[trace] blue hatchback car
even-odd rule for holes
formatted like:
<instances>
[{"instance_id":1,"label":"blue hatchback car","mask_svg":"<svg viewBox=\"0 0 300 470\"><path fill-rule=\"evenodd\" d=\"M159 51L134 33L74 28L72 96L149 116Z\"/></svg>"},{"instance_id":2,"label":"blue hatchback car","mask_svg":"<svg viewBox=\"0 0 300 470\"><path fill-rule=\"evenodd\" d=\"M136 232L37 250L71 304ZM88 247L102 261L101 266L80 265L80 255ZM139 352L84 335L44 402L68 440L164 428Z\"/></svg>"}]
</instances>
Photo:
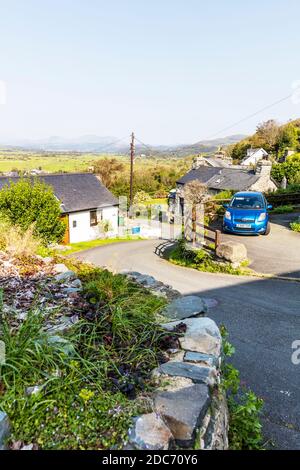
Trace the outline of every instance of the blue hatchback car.
<instances>
[{"instance_id":1,"label":"blue hatchback car","mask_svg":"<svg viewBox=\"0 0 300 470\"><path fill-rule=\"evenodd\" d=\"M270 232L270 226L268 210L273 208L268 204L263 194L259 192L237 192L232 198L229 204L225 204L226 211L223 220L223 231L240 234L259 234L268 235Z\"/></svg>"}]
</instances>

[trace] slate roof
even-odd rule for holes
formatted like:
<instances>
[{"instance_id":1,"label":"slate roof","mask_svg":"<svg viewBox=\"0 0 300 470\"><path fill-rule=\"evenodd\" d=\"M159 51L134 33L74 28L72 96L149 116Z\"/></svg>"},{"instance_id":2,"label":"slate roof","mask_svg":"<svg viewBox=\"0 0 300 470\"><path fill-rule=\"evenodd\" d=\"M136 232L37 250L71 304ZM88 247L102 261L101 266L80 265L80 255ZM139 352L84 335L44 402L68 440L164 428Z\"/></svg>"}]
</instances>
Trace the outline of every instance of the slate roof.
<instances>
[{"instance_id":1,"label":"slate roof","mask_svg":"<svg viewBox=\"0 0 300 470\"><path fill-rule=\"evenodd\" d=\"M210 157L206 158L205 156L204 159L207 163L209 166L216 167L229 167L230 164L224 160L220 158Z\"/></svg>"},{"instance_id":2,"label":"slate roof","mask_svg":"<svg viewBox=\"0 0 300 470\"><path fill-rule=\"evenodd\" d=\"M192 169L176 182L183 185L191 181L196 180L200 181L200 182L205 184L216 174L220 171L220 168L202 166L197 169Z\"/></svg>"},{"instance_id":3,"label":"slate roof","mask_svg":"<svg viewBox=\"0 0 300 470\"><path fill-rule=\"evenodd\" d=\"M191 170L176 182L182 185L194 180L197 180L206 185L209 189L224 190L247 190L259 179L259 175L257 175L251 170L246 170L233 168L207 167L203 166L197 169Z\"/></svg>"},{"instance_id":4,"label":"slate roof","mask_svg":"<svg viewBox=\"0 0 300 470\"><path fill-rule=\"evenodd\" d=\"M64 173L60 174L53 174L30 177L24 177L33 180L42 181L51 186L53 189L55 196L60 200L63 213L67 213L87 210L116 205L118 205L118 200L112 194L99 180L94 174L88 173ZM0 177L0 189L11 182L16 182L21 178L15 177Z\"/></svg>"}]
</instances>

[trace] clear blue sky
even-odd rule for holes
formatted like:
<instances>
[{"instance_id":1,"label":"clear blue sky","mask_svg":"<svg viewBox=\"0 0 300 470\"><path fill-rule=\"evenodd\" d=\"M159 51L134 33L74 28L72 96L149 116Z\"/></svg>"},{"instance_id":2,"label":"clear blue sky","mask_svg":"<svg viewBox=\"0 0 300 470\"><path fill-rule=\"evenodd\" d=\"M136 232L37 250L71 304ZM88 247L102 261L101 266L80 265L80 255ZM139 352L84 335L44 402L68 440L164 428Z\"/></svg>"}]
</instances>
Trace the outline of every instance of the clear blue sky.
<instances>
[{"instance_id":1,"label":"clear blue sky","mask_svg":"<svg viewBox=\"0 0 300 470\"><path fill-rule=\"evenodd\" d=\"M88 134L122 137L135 130L140 139L153 144L191 142L212 136L220 130L243 117L289 94L294 81L300 80L299 46L300 42L300 0L254 0L247 2L236 0L148 0L0 0L0 79L7 84L7 103L0 105L0 141L10 138L41 138L53 135L72 137ZM273 117L283 121L300 116L300 106L287 101L223 133L228 134L253 132L258 121Z\"/></svg>"}]
</instances>

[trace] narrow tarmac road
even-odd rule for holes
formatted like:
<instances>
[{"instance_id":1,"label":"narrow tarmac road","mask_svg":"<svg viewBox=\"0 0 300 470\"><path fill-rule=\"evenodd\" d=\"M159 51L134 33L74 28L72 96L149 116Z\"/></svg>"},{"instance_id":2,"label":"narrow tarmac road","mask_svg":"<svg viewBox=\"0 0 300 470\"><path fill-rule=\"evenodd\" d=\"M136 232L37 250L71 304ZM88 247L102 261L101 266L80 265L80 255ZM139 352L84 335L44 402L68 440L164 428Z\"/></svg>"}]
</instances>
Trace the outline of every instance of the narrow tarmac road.
<instances>
[{"instance_id":1,"label":"narrow tarmac road","mask_svg":"<svg viewBox=\"0 0 300 470\"><path fill-rule=\"evenodd\" d=\"M219 325L224 324L228 329L231 341L237 350L231 362L240 370L242 382L249 386L261 397L265 400L264 419L264 434L267 441L277 449L300 449L300 365L294 365L291 360L293 341L300 340L300 283L271 279L203 273L193 270L172 265L158 255L164 247L164 241L150 240L109 245L79 253L77 257L100 266L105 266L114 272L129 271L136 271L154 276L158 280L171 285L185 295L194 294L216 302L208 302L213 306L208 313Z\"/></svg>"},{"instance_id":2,"label":"narrow tarmac road","mask_svg":"<svg viewBox=\"0 0 300 470\"><path fill-rule=\"evenodd\" d=\"M249 267L255 271L267 274L283 275L287 277L291 277L300 278L300 234L292 231L289 226L291 222L300 216L300 212L271 216L271 233L267 236L251 236L228 234L222 234L222 241L231 240L245 244L250 262ZM221 222L217 228L221 228Z\"/></svg>"}]
</instances>

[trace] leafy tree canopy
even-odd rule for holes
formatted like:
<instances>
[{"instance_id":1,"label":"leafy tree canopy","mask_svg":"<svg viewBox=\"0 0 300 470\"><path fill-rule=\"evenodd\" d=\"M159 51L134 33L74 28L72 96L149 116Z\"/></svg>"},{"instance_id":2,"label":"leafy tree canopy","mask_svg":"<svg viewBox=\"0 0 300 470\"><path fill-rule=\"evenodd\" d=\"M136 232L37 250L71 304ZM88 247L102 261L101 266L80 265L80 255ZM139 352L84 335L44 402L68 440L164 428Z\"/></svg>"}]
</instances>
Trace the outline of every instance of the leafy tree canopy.
<instances>
[{"instance_id":1,"label":"leafy tree canopy","mask_svg":"<svg viewBox=\"0 0 300 470\"><path fill-rule=\"evenodd\" d=\"M61 240L65 232L65 225L60 218L61 213L60 204L53 193L52 188L41 182L36 180L22 179L15 183L12 182L0 191L0 211L4 216L8 218L11 223L20 227L25 231L34 224L34 233L46 242L57 242Z\"/></svg>"}]
</instances>

